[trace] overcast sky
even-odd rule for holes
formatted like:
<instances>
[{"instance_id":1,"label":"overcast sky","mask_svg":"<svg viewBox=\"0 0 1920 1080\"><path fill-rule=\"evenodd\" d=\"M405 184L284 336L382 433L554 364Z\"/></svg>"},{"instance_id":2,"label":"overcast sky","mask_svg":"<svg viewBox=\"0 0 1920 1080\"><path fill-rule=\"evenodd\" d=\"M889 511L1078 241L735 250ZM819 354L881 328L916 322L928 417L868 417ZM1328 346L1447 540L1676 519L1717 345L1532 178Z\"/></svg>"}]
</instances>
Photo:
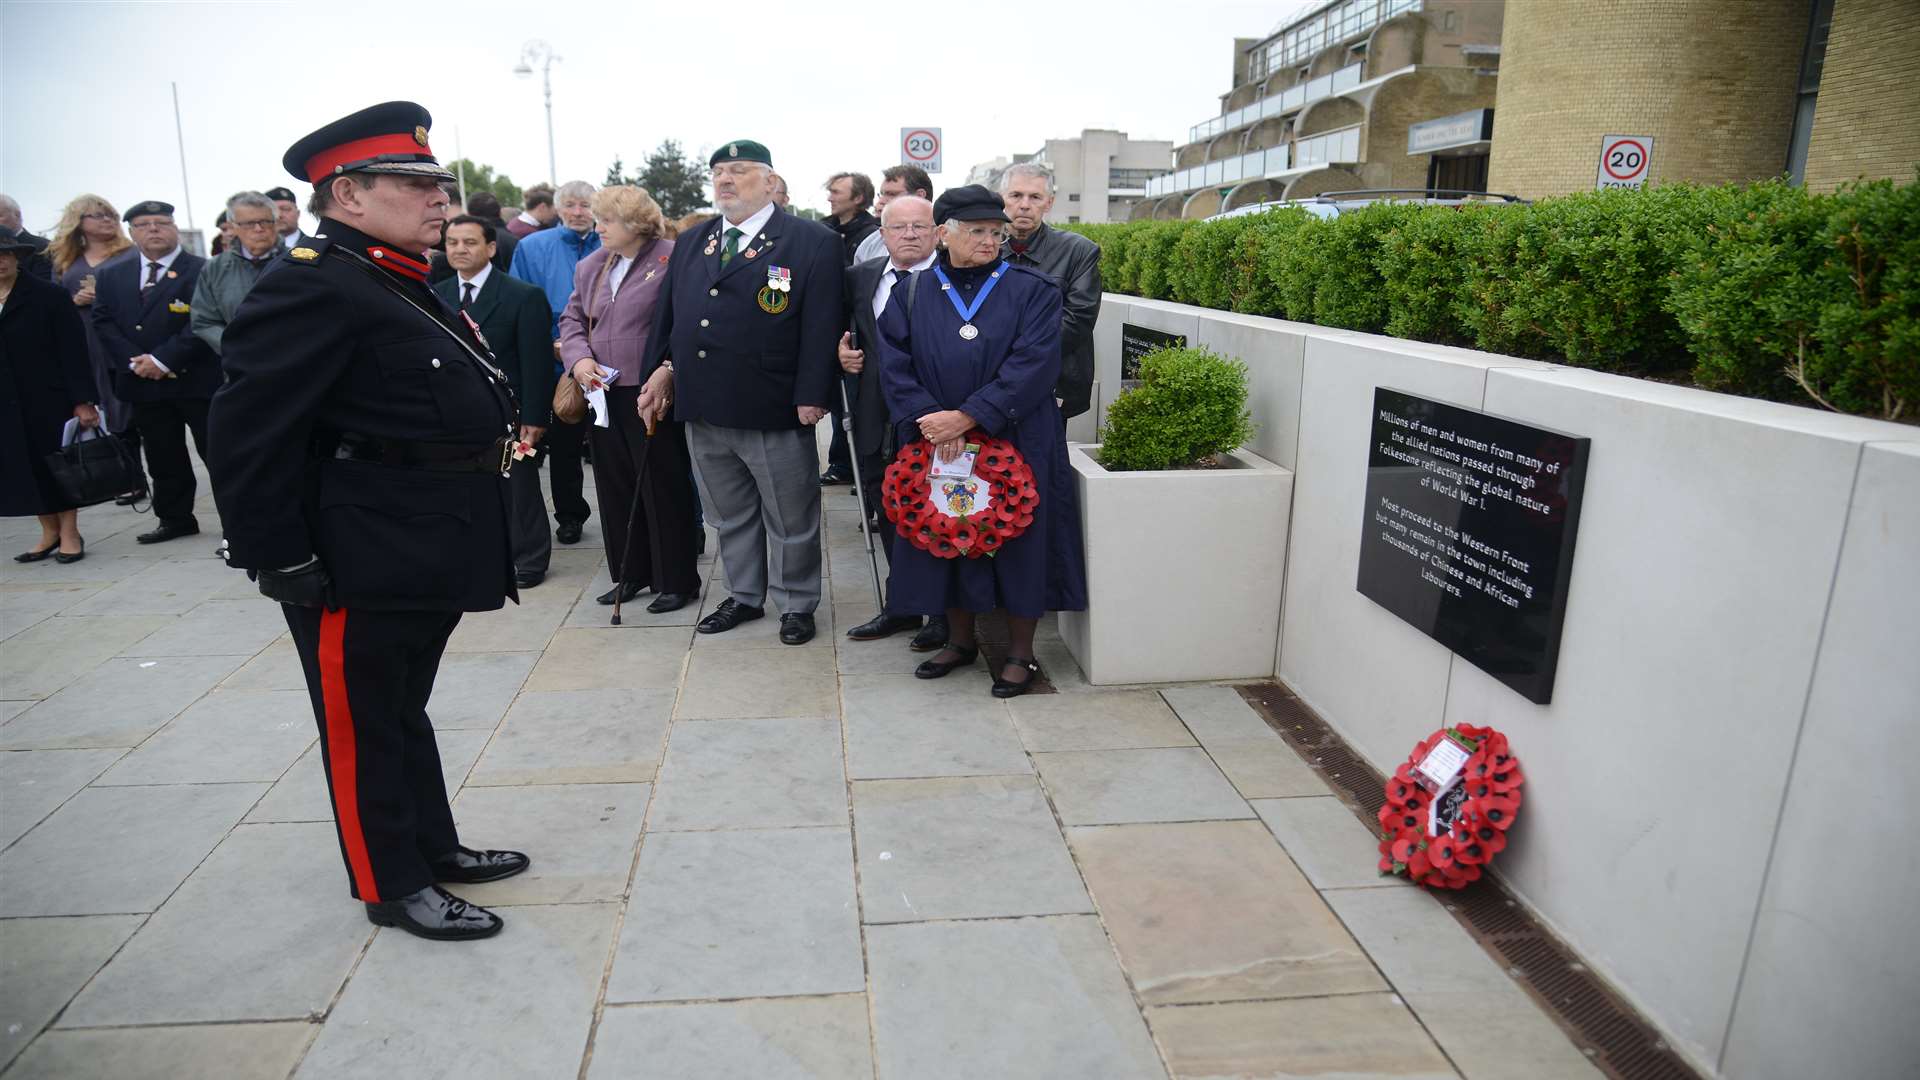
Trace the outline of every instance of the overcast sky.
<instances>
[{"instance_id":1,"label":"overcast sky","mask_svg":"<svg viewBox=\"0 0 1920 1080\"><path fill-rule=\"evenodd\" d=\"M432 146L443 162L460 154L502 170L523 186L549 176L539 73L526 80L512 74L525 41L544 38L562 58L552 69L558 178L600 182L616 153L632 164L669 136L698 153L735 138L766 142L797 203L824 209L823 180L843 168L877 174L899 160L899 128L926 125L945 129L943 187L962 182L970 165L1098 126L1181 143L1188 127L1210 116L1229 85L1233 37L1263 35L1304 4L1303 0L1068 3L979 0L898 8L769 0L742 7L589 0L502 3L333 0L185 3L0 0L0 189L22 203L28 228L45 232L74 194L95 191L122 209L146 197L175 202L183 227L188 217L169 83L177 81L194 222L208 231L229 193L286 184L307 195L279 166L285 148L310 130L357 108L395 98L417 100L433 113ZM525 22L528 10L552 13L544 24ZM738 28L716 21L752 11Z\"/></svg>"}]
</instances>

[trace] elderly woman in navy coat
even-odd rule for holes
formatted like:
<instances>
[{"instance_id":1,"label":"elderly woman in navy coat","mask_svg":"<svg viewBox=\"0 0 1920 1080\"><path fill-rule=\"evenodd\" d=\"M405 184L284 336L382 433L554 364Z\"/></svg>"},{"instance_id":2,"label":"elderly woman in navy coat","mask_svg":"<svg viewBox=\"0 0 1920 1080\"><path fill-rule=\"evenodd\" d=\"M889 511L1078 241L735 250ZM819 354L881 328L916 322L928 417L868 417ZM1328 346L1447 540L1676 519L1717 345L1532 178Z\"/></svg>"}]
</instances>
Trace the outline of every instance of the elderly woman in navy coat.
<instances>
[{"instance_id":1,"label":"elderly woman in navy coat","mask_svg":"<svg viewBox=\"0 0 1920 1080\"><path fill-rule=\"evenodd\" d=\"M28 241L0 237L0 449L0 517L37 515L43 533L37 545L15 556L15 562L35 562L51 557L63 564L84 558L84 545L77 528L77 507L57 486L44 459L59 449L63 427L72 419L89 428L99 424L83 322L63 288L21 271L21 262L37 251Z\"/></svg>"},{"instance_id":2,"label":"elderly woman in navy coat","mask_svg":"<svg viewBox=\"0 0 1920 1080\"><path fill-rule=\"evenodd\" d=\"M882 389L903 445L924 436L944 461L960 453L966 433L977 428L1012 443L1033 470L1040 503L1031 526L989 558L940 559L902 540L895 543L888 589L889 610L895 614L948 615L951 636L944 648L915 671L918 678L939 678L976 660L975 614L1004 607L1011 637L1007 664L994 675L994 697L1024 694L1039 671L1032 646L1037 620L1048 610L1080 610L1086 607L1086 584L1077 499L1067 458L1063 418L1052 392L1061 367L1062 296L1051 278L1001 261L998 247L1008 219L1000 196L976 184L942 194L934 208L944 249L931 268L897 284L879 323L878 362Z\"/></svg>"}]
</instances>

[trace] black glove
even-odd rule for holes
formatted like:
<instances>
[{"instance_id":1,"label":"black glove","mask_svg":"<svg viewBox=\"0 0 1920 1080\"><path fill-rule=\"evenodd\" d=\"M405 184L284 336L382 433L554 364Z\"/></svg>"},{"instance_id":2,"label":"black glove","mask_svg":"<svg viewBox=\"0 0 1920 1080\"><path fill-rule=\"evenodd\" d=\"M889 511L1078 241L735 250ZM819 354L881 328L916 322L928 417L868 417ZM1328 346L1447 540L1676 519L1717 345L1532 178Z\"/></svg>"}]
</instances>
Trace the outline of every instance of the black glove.
<instances>
[{"instance_id":1,"label":"black glove","mask_svg":"<svg viewBox=\"0 0 1920 1080\"><path fill-rule=\"evenodd\" d=\"M249 575L255 578L263 595L280 603L305 607L320 607L330 610L338 608L334 595L332 578L317 557L305 564L289 570L264 569L257 571L249 571Z\"/></svg>"}]
</instances>

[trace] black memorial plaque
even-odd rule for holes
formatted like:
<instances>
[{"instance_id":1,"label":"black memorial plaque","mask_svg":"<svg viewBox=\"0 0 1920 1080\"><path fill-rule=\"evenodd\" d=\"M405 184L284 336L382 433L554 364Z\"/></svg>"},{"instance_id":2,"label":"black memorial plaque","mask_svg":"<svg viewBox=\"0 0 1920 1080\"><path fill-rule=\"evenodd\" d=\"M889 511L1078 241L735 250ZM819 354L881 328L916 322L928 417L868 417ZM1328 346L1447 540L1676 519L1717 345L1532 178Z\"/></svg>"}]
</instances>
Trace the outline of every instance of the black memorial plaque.
<instances>
[{"instance_id":1,"label":"black memorial plaque","mask_svg":"<svg viewBox=\"0 0 1920 1080\"><path fill-rule=\"evenodd\" d=\"M1375 388L1357 590L1537 704L1551 699L1590 441L1383 388Z\"/></svg>"},{"instance_id":2,"label":"black memorial plaque","mask_svg":"<svg viewBox=\"0 0 1920 1080\"><path fill-rule=\"evenodd\" d=\"M1140 364L1143 357L1150 353L1166 347L1184 348L1187 337L1133 324L1123 322L1121 343L1122 351L1121 377L1123 382L1137 382L1140 378Z\"/></svg>"}]
</instances>

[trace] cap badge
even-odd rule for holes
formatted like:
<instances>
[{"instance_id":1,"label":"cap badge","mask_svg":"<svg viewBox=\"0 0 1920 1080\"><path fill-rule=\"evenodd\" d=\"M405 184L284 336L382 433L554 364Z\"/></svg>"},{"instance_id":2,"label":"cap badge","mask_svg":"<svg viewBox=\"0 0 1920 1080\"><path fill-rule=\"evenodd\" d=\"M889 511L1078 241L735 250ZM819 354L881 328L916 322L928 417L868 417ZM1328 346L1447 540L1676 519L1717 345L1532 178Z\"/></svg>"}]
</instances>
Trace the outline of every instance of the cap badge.
<instances>
[{"instance_id":1,"label":"cap badge","mask_svg":"<svg viewBox=\"0 0 1920 1080\"><path fill-rule=\"evenodd\" d=\"M730 143L727 148L728 156L731 158L737 158L739 153L737 145Z\"/></svg>"},{"instance_id":2,"label":"cap badge","mask_svg":"<svg viewBox=\"0 0 1920 1080\"><path fill-rule=\"evenodd\" d=\"M413 131L413 139L419 146L424 147L428 146L428 129L424 126L416 125Z\"/></svg>"},{"instance_id":3,"label":"cap badge","mask_svg":"<svg viewBox=\"0 0 1920 1080\"><path fill-rule=\"evenodd\" d=\"M301 261L312 261L318 258L318 252L311 248L302 246L292 249L288 254L290 258Z\"/></svg>"}]
</instances>

